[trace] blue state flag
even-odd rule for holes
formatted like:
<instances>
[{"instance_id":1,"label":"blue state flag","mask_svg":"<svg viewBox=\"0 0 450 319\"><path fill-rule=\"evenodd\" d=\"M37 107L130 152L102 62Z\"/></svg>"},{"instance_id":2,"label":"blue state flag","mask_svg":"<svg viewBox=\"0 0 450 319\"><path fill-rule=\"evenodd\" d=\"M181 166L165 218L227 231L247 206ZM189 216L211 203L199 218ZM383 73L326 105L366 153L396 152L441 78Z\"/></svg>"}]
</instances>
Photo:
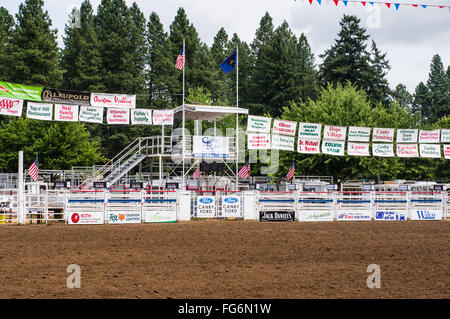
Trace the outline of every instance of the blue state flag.
<instances>
[{"instance_id":1,"label":"blue state flag","mask_svg":"<svg viewBox=\"0 0 450 319\"><path fill-rule=\"evenodd\" d=\"M231 71L233 70L236 65L237 55L237 51L235 51L235 52L225 59L220 65L220 66L226 75L227 74Z\"/></svg>"}]
</instances>

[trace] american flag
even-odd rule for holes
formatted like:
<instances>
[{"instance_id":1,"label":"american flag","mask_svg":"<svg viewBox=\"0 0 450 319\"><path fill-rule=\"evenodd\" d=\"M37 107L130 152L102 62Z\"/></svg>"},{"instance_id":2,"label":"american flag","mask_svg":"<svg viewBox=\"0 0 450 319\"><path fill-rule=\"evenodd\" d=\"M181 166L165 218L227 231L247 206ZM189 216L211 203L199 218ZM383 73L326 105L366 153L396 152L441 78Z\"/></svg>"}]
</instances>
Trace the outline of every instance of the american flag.
<instances>
[{"instance_id":1,"label":"american flag","mask_svg":"<svg viewBox=\"0 0 450 319\"><path fill-rule=\"evenodd\" d=\"M182 70L184 66L185 62L185 60L184 49L182 49L177 58L175 66L177 69Z\"/></svg>"},{"instance_id":2,"label":"american flag","mask_svg":"<svg viewBox=\"0 0 450 319\"><path fill-rule=\"evenodd\" d=\"M295 169L295 162L293 161L291 166L286 176L286 179L289 180L293 178L294 177Z\"/></svg>"},{"instance_id":3,"label":"american flag","mask_svg":"<svg viewBox=\"0 0 450 319\"><path fill-rule=\"evenodd\" d=\"M32 163L28 170L28 173L34 181L37 181L38 179L38 155L36 155L35 161Z\"/></svg>"},{"instance_id":4,"label":"american flag","mask_svg":"<svg viewBox=\"0 0 450 319\"><path fill-rule=\"evenodd\" d=\"M200 165L198 166L197 167L192 176L193 176L194 179L196 179L200 176L202 172L200 170Z\"/></svg>"},{"instance_id":5,"label":"american flag","mask_svg":"<svg viewBox=\"0 0 450 319\"><path fill-rule=\"evenodd\" d=\"M239 170L238 175L240 177L244 179L246 179L250 176L249 174L250 170L250 166L248 160L243 167Z\"/></svg>"}]
</instances>

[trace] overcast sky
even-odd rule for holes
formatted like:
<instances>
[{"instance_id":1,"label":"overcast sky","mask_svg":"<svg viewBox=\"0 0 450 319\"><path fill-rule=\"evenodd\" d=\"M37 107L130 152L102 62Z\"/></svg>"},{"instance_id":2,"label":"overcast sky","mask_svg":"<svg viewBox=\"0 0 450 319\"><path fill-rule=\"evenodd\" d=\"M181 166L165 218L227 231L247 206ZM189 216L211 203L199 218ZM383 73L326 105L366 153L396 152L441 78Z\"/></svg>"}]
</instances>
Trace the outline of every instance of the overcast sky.
<instances>
[{"instance_id":1,"label":"overcast sky","mask_svg":"<svg viewBox=\"0 0 450 319\"><path fill-rule=\"evenodd\" d=\"M147 19L153 10L158 14L167 32L180 6L184 8L191 23L193 23L202 41L210 46L219 28L224 27L230 38L233 33L237 33L240 39L250 43L262 17L266 11L271 15L275 26L279 26L285 19L297 37L304 31L316 57L316 63L321 62L318 56L333 44L339 30L339 22L344 14L355 14L382 51L387 53L391 68L388 74L388 79L392 88L403 82L412 94L419 81L426 82L432 57L435 53L441 55L445 69L450 62L450 13L449 9L426 8L415 8L411 6L401 6L397 12L393 6L390 10L384 4L373 7L368 3L365 8L361 3L348 4L346 8L341 1L337 8L332 1L322 0L322 5L318 5L317 0L311 6L307 0L139 0L125 0L129 6L135 1L143 12ZM54 27L58 29L58 40L61 47L64 27L72 8L81 4L83 0L44 0L44 8L48 11ZM450 5L450 0L393 0L398 3L410 3ZM21 0L1 0L0 4L8 9L11 14L16 14ZM100 0L90 0L95 11Z\"/></svg>"}]
</instances>

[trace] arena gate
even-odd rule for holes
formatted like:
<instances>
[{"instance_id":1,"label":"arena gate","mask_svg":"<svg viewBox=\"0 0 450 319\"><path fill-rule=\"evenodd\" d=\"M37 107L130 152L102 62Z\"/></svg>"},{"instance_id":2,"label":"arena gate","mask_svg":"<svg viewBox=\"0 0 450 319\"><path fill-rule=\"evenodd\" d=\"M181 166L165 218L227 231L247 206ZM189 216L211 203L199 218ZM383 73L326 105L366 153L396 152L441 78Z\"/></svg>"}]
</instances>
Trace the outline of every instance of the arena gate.
<instances>
[{"instance_id":1,"label":"arena gate","mask_svg":"<svg viewBox=\"0 0 450 319\"><path fill-rule=\"evenodd\" d=\"M244 217L243 192L241 191L218 189L208 189L204 190L194 190L192 194L191 205L191 216L194 218L232 218L241 219Z\"/></svg>"}]
</instances>

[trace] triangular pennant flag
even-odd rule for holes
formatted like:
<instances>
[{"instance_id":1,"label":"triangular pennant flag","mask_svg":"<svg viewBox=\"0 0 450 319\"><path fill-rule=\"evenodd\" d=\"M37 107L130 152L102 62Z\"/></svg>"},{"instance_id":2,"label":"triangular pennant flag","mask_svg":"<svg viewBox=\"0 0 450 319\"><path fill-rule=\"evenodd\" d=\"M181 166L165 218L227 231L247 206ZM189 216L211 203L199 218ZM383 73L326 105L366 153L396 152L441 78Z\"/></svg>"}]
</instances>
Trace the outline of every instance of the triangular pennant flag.
<instances>
[{"instance_id":1,"label":"triangular pennant flag","mask_svg":"<svg viewBox=\"0 0 450 319\"><path fill-rule=\"evenodd\" d=\"M366 4L366 2L361 2L364 7Z\"/></svg>"},{"instance_id":2,"label":"triangular pennant flag","mask_svg":"<svg viewBox=\"0 0 450 319\"><path fill-rule=\"evenodd\" d=\"M343 1L344 5L347 6L348 2L349 1Z\"/></svg>"},{"instance_id":3,"label":"triangular pennant flag","mask_svg":"<svg viewBox=\"0 0 450 319\"><path fill-rule=\"evenodd\" d=\"M395 7L397 11L398 11L400 4L396 3L395 2Z\"/></svg>"},{"instance_id":4,"label":"triangular pennant flag","mask_svg":"<svg viewBox=\"0 0 450 319\"><path fill-rule=\"evenodd\" d=\"M309 0L309 3L312 5L313 0Z\"/></svg>"},{"instance_id":5,"label":"triangular pennant flag","mask_svg":"<svg viewBox=\"0 0 450 319\"><path fill-rule=\"evenodd\" d=\"M421 5L423 8L427 8L427 5Z\"/></svg>"},{"instance_id":6,"label":"triangular pennant flag","mask_svg":"<svg viewBox=\"0 0 450 319\"><path fill-rule=\"evenodd\" d=\"M418 5L416 4L412 4L413 7L418 7Z\"/></svg>"},{"instance_id":7,"label":"triangular pennant flag","mask_svg":"<svg viewBox=\"0 0 450 319\"><path fill-rule=\"evenodd\" d=\"M340 0L333 0L336 6L338 5L339 1Z\"/></svg>"},{"instance_id":8,"label":"triangular pennant flag","mask_svg":"<svg viewBox=\"0 0 450 319\"><path fill-rule=\"evenodd\" d=\"M388 8L390 8L391 4L392 3L385 3Z\"/></svg>"},{"instance_id":9,"label":"triangular pennant flag","mask_svg":"<svg viewBox=\"0 0 450 319\"><path fill-rule=\"evenodd\" d=\"M368 2L373 6L374 6L374 2Z\"/></svg>"},{"instance_id":10,"label":"triangular pennant flag","mask_svg":"<svg viewBox=\"0 0 450 319\"><path fill-rule=\"evenodd\" d=\"M318 0L316 1L320 4L318 5L321 5L321 1L323 0Z\"/></svg>"}]
</instances>

